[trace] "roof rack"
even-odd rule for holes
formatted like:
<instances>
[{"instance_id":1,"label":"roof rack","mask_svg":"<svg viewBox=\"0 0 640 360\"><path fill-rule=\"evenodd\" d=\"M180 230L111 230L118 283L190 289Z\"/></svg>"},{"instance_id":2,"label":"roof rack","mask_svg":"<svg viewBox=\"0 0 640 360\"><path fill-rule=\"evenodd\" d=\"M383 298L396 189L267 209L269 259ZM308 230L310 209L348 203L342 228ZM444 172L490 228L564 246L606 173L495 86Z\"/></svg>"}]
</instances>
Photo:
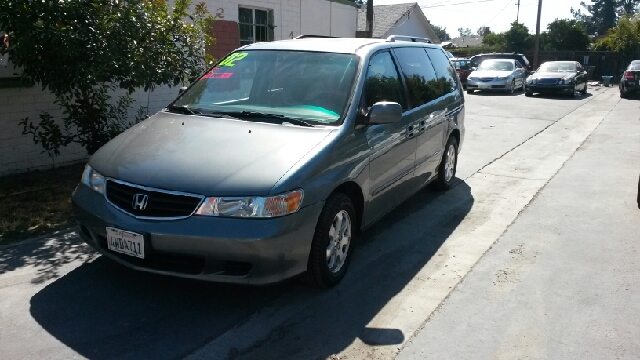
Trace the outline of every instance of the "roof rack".
<instances>
[{"instance_id":1,"label":"roof rack","mask_svg":"<svg viewBox=\"0 0 640 360\"><path fill-rule=\"evenodd\" d=\"M391 35L385 40L388 42L403 41L416 42L420 42L433 44L433 42L428 38L413 37L409 36L397 35Z\"/></svg>"},{"instance_id":2,"label":"roof rack","mask_svg":"<svg viewBox=\"0 0 640 360\"><path fill-rule=\"evenodd\" d=\"M302 34L294 38L295 39L315 38L339 38L335 36L315 35L306 35Z\"/></svg>"}]
</instances>

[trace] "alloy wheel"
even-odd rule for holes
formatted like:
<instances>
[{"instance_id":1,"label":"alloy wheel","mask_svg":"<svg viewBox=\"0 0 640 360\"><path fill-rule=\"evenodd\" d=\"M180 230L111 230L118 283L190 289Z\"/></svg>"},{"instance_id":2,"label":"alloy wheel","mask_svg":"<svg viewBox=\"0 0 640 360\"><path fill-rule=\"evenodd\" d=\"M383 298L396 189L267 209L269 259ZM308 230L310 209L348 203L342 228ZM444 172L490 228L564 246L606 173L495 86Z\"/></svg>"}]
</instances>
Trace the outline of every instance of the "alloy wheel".
<instances>
[{"instance_id":1,"label":"alloy wheel","mask_svg":"<svg viewBox=\"0 0 640 360\"><path fill-rule=\"evenodd\" d=\"M445 165L445 180L447 183L450 182L454 175L455 165L456 161L456 152L455 147L452 143L448 148L447 151L447 155Z\"/></svg>"},{"instance_id":2,"label":"alloy wheel","mask_svg":"<svg viewBox=\"0 0 640 360\"><path fill-rule=\"evenodd\" d=\"M326 258L329 271L333 273L338 273L345 263L346 257L347 259L352 233L352 226L350 217L346 210L340 210L335 216L329 231L329 242L326 249Z\"/></svg>"}]
</instances>

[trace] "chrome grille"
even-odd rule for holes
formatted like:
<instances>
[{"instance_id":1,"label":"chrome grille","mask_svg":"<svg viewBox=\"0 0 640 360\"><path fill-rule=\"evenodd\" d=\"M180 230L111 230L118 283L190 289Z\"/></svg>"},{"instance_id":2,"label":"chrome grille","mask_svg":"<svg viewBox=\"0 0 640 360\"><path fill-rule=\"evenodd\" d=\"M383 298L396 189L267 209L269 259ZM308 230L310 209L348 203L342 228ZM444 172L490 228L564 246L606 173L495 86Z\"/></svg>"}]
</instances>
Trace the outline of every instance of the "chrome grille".
<instances>
[{"instance_id":1,"label":"chrome grille","mask_svg":"<svg viewBox=\"0 0 640 360\"><path fill-rule=\"evenodd\" d=\"M203 198L203 196L163 190L145 187L116 180L108 179L106 185L106 199L113 205L120 210L130 215L140 218L171 219L188 217L196 211ZM136 205L136 196L146 196L145 206L142 208Z\"/></svg>"},{"instance_id":2,"label":"chrome grille","mask_svg":"<svg viewBox=\"0 0 640 360\"><path fill-rule=\"evenodd\" d=\"M493 81L495 79L493 78L479 78L480 81L485 82Z\"/></svg>"}]
</instances>

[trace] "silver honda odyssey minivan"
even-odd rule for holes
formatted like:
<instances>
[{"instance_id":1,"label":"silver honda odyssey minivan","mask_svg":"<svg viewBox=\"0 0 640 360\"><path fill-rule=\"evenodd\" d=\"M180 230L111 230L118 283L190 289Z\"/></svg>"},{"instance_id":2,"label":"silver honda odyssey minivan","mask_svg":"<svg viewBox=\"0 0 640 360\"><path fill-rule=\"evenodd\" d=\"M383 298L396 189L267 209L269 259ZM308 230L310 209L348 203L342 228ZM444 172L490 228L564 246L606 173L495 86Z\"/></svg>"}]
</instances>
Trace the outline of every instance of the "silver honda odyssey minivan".
<instances>
[{"instance_id":1,"label":"silver honda odyssey minivan","mask_svg":"<svg viewBox=\"0 0 640 360\"><path fill-rule=\"evenodd\" d=\"M179 95L168 107L119 135L91 156L72 200L82 239L106 256L133 269L211 281L256 284L275 282L298 275L316 287L332 287L344 277L352 257L355 235L429 183L440 190L449 188L455 178L457 159L464 137L464 96L456 72L441 47L414 39L364 39L301 37L296 39L247 45L228 55Z\"/></svg>"}]
</instances>

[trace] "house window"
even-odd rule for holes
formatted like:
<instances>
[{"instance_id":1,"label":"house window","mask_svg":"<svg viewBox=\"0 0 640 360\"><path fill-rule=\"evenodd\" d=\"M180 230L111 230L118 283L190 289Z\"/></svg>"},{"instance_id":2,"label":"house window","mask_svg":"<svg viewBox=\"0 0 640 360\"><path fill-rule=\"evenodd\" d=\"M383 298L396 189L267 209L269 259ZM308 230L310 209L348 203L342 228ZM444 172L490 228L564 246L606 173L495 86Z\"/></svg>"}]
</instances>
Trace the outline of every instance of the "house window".
<instances>
[{"instance_id":1,"label":"house window","mask_svg":"<svg viewBox=\"0 0 640 360\"><path fill-rule=\"evenodd\" d=\"M272 10L239 7L239 20L240 42L241 46L257 42L265 42L274 40L274 27L273 22L274 15Z\"/></svg>"}]
</instances>

